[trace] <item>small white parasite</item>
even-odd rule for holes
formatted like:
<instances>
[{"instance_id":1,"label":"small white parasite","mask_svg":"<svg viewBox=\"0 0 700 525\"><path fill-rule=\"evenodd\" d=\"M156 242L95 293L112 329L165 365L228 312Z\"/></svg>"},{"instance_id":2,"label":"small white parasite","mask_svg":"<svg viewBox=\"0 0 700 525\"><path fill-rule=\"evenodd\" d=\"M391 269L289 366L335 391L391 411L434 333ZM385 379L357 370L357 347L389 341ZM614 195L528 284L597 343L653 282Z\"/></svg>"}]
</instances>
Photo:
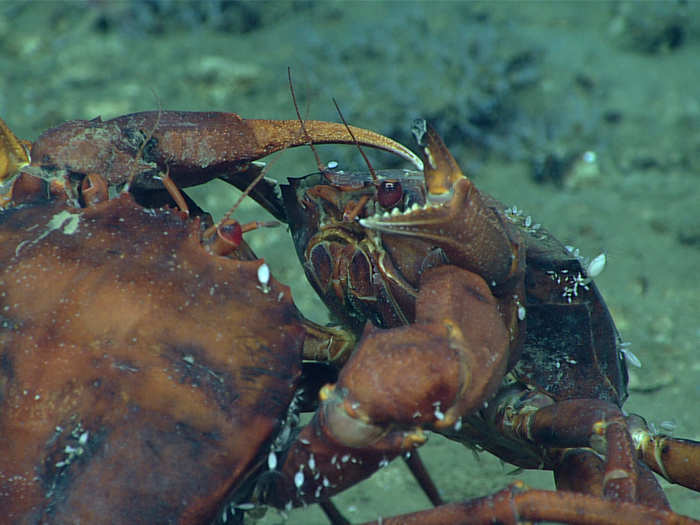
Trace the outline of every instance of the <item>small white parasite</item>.
<instances>
[{"instance_id":1,"label":"small white parasite","mask_svg":"<svg viewBox=\"0 0 700 525\"><path fill-rule=\"evenodd\" d=\"M269 455L268 456L268 469L271 470L275 470L277 465L277 459L276 455L274 451L270 451Z\"/></svg>"},{"instance_id":2,"label":"small white parasite","mask_svg":"<svg viewBox=\"0 0 700 525\"><path fill-rule=\"evenodd\" d=\"M244 511L249 511L255 509L256 505L255 504L250 502L245 502L247 503L240 503L235 505L235 509L236 509Z\"/></svg>"},{"instance_id":3,"label":"small white parasite","mask_svg":"<svg viewBox=\"0 0 700 525\"><path fill-rule=\"evenodd\" d=\"M294 479L294 483L297 489L299 489L303 486L304 482L304 475L302 471L300 471L295 474Z\"/></svg>"},{"instance_id":4,"label":"small white parasite","mask_svg":"<svg viewBox=\"0 0 700 525\"><path fill-rule=\"evenodd\" d=\"M589 279L593 279L602 273L606 263L606 253L602 253L590 261L586 268L586 273Z\"/></svg>"},{"instance_id":5,"label":"small white parasite","mask_svg":"<svg viewBox=\"0 0 700 525\"><path fill-rule=\"evenodd\" d=\"M260 284L260 288L264 293L268 293L269 291L270 271L269 267L265 262L258 267L257 272L257 277Z\"/></svg>"},{"instance_id":6,"label":"small white parasite","mask_svg":"<svg viewBox=\"0 0 700 525\"><path fill-rule=\"evenodd\" d=\"M619 349L628 364L640 368L643 366L639 358L632 352L631 352L629 348L630 344L629 342L624 342L619 345Z\"/></svg>"}]
</instances>

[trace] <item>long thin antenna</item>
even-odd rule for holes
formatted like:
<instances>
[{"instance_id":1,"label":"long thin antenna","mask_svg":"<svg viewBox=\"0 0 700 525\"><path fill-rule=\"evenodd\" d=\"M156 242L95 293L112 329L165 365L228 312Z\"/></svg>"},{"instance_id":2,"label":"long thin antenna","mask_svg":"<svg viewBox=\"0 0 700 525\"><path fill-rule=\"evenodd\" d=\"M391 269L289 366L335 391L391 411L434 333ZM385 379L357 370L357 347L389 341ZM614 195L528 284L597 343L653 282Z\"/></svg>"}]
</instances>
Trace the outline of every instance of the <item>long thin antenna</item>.
<instances>
[{"instance_id":1,"label":"long thin antenna","mask_svg":"<svg viewBox=\"0 0 700 525\"><path fill-rule=\"evenodd\" d=\"M319 171L323 173L327 171L326 166L322 163L319 155L310 137L300 113L297 102L293 85L291 73L291 67L288 66L288 74L289 86L295 111L305 138L312 151L316 161Z\"/></svg>"},{"instance_id":2,"label":"long thin antenna","mask_svg":"<svg viewBox=\"0 0 700 525\"><path fill-rule=\"evenodd\" d=\"M359 151L368 167L374 182L376 183L378 182L378 178L369 160L353 133L350 127L344 117L335 98L332 99L332 100L341 119L352 139Z\"/></svg>"},{"instance_id":3,"label":"long thin antenna","mask_svg":"<svg viewBox=\"0 0 700 525\"><path fill-rule=\"evenodd\" d=\"M206 230L203 235L205 238L209 236L227 222L235 211L252 190L269 171L270 169L279 158L279 154L269 161L256 177L252 180L233 205L218 222ZM269 223L260 222L260 225L266 226ZM275 225L279 224L275 220Z\"/></svg>"}]
</instances>

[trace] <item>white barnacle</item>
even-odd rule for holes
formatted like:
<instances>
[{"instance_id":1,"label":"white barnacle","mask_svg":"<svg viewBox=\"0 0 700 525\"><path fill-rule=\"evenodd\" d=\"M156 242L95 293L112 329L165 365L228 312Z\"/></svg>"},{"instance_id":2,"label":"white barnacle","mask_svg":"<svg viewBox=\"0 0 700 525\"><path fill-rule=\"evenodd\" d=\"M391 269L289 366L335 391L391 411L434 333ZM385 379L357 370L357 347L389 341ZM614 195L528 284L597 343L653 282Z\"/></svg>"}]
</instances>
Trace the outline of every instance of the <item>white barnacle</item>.
<instances>
[{"instance_id":1,"label":"white barnacle","mask_svg":"<svg viewBox=\"0 0 700 525\"><path fill-rule=\"evenodd\" d=\"M526 309L523 305L519 304L518 305L517 314L520 321L524 320L526 316Z\"/></svg>"},{"instance_id":2,"label":"white barnacle","mask_svg":"<svg viewBox=\"0 0 700 525\"><path fill-rule=\"evenodd\" d=\"M88 431L84 431L80 436L78 441L81 446L84 445L86 445L89 437L89 433Z\"/></svg>"},{"instance_id":3,"label":"white barnacle","mask_svg":"<svg viewBox=\"0 0 700 525\"><path fill-rule=\"evenodd\" d=\"M633 366L640 368L642 367L642 364L638 357L629 349L630 343L628 342L624 342L619 345L619 350L624 357L627 363Z\"/></svg>"},{"instance_id":4,"label":"white barnacle","mask_svg":"<svg viewBox=\"0 0 700 525\"><path fill-rule=\"evenodd\" d=\"M235 505L235 508L239 510L246 511L252 510L257 506L253 503L251 502L248 502L244 503L240 503Z\"/></svg>"},{"instance_id":5,"label":"white barnacle","mask_svg":"<svg viewBox=\"0 0 700 525\"><path fill-rule=\"evenodd\" d=\"M459 432L462 426L462 421L461 417L457 419L453 427L456 432Z\"/></svg>"},{"instance_id":6,"label":"white barnacle","mask_svg":"<svg viewBox=\"0 0 700 525\"><path fill-rule=\"evenodd\" d=\"M313 471L314 471L316 466L315 459L313 454L310 454L310 456L307 463L310 470Z\"/></svg>"},{"instance_id":7,"label":"white barnacle","mask_svg":"<svg viewBox=\"0 0 700 525\"><path fill-rule=\"evenodd\" d=\"M605 266L606 262L606 253L602 253L589 262L586 268L586 273L589 278L594 278L601 274Z\"/></svg>"},{"instance_id":8,"label":"white barnacle","mask_svg":"<svg viewBox=\"0 0 700 525\"><path fill-rule=\"evenodd\" d=\"M294 479L294 483L297 489L300 489L304 483L304 475L302 471L301 470L295 474Z\"/></svg>"},{"instance_id":9,"label":"white barnacle","mask_svg":"<svg viewBox=\"0 0 700 525\"><path fill-rule=\"evenodd\" d=\"M337 161L329 161L327 164L327 168L329 169L333 169L337 168L339 164L338 163Z\"/></svg>"},{"instance_id":10,"label":"white barnacle","mask_svg":"<svg viewBox=\"0 0 700 525\"><path fill-rule=\"evenodd\" d=\"M433 403L434 408L435 406L434 414L435 418L440 421L441 421L445 418L445 414L440 410L441 401L437 401Z\"/></svg>"},{"instance_id":11,"label":"white barnacle","mask_svg":"<svg viewBox=\"0 0 700 525\"><path fill-rule=\"evenodd\" d=\"M270 451L268 455L268 469L271 470L275 470L277 465L277 459L276 455L274 451Z\"/></svg>"},{"instance_id":12,"label":"white barnacle","mask_svg":"<svg viewBox=\"0 0 700 525\"><path fill-rule=\"evenodd\" d=\"M262 263L257 270L257 277L260 284L261 285L257 287L265 294L269 293L270 289L269 285L270 277L270 271L269 267L266 263Z\"/></svg>"},{"instance_id":13,"label":"white barnacle","mask_svg":"<svg viewBox=\"0 0 700 525\"><path fill-rule=\"evenodd\" d=\"M258 280L261 285L265 287L269 284L270 276L270 271L269 267L265 262L258 267L257 274Z\"/></svg>"}]
</instances>

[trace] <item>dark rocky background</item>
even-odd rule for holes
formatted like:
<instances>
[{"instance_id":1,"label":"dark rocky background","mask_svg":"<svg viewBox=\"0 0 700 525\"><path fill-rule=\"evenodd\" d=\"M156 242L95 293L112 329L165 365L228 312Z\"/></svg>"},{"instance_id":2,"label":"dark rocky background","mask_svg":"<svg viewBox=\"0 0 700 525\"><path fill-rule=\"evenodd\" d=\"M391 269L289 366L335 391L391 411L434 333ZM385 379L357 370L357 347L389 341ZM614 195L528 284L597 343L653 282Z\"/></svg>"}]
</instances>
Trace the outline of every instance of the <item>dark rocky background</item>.
<instances>
[{"instance_id":1,"label":"dark rocky background","mask_svg":"<svg viewBox=\"0 0 700 525\"><path fill-rule=\"evenodd\" d=\"M152 108L233 111L247 117L295 118L285 75L290 65L303 112L310 118L338 120L331 99L336 98L350 123L382 132L411 146L410 121L419 116L432 119L459 162L481 188L522 209L588 257L606 251L609 265L597 280L623 335L644 366L631 371L631 396L625 408L680 436L700 439L700 316L700 222L698 185L700 181L700 3L675 1L655 2L480 3L143 1L95 2L0 2L0 115L21 138L35 139L41 131L69 119L113 116ZM477 460L464 448L433 437L423 454L446 498L456 500L487 494L518 478L536 487L552 487L550 473L510 473L513 469L484 454ZM429 506L399 463L336 499L341 509L355 522ZM327 314L303 280L286 231L282 228L247 234L257 253L266 257L278 279L293 285L295 298L307 315L323 321ZM273 177L299 176L316 169L310 151L285 152L270 171ZM189 193L206 209L221 215L236 197L214 184ZM700 518L700 495L663 482L675 510ZM359 166L363 163L353 148L321 148L323 158ZM293 523L325 523L317 508L294 510L288 518ZM237 213L242 221L263 216L252 203ZM395 158L373 155L375 167L394 167ZM267 512L267 523L284 521L275 511Z\"/></svg>"}]
</instances>

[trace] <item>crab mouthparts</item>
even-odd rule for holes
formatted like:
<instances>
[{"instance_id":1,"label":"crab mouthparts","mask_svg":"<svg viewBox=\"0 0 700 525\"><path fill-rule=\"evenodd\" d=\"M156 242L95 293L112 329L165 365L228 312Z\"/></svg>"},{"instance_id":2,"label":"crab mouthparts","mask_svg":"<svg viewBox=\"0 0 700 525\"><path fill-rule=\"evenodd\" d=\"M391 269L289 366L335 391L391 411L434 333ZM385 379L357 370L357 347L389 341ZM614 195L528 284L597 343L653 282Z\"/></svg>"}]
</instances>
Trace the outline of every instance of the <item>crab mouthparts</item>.
<instances>
[{"instance_id":1,"label":"crab mouthparts","mask_svg":"<svg viewBox=\"0 0 700 525\"><path fill-rule=\"evenodd\" d=\"M362 226L370 229L394 233L410 235L415 235L422 225L435 224L442 220L436 212L439 208L443 208L445 204L436 204L428 203L422 205L415 203L405 211L398 210L400 208L393 208L391 212L387 211L378 213L370 217L360 219L359 221Z\"/></svg>"}]
</instances>

